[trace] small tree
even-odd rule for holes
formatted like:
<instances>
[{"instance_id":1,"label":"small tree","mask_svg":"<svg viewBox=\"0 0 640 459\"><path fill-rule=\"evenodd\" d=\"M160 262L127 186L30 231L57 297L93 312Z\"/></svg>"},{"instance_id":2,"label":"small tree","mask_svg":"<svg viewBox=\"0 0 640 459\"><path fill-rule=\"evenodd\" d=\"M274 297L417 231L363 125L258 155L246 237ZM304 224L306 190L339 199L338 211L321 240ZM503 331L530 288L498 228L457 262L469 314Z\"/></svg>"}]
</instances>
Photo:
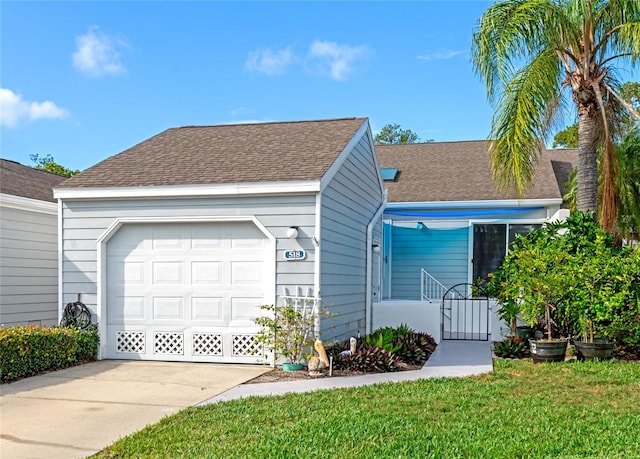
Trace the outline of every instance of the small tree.
<instances>
[{"instance_id":1,"label":"small tree","mask_svg":"<svg viewBox=\"0 0 640 459\"><path fill-rule=\"evenodd\" d=\"M263 305L259 307L264 315L253 320L261 328L256 338L257 343L263 347L264 354L273 353L275 363L282 356L292 364L299 364L303 359L307 349L313 344L315 336L315 325L317 313L311 308L305 310L287 304L283 305Z\"/></svg>"}]
</instances>

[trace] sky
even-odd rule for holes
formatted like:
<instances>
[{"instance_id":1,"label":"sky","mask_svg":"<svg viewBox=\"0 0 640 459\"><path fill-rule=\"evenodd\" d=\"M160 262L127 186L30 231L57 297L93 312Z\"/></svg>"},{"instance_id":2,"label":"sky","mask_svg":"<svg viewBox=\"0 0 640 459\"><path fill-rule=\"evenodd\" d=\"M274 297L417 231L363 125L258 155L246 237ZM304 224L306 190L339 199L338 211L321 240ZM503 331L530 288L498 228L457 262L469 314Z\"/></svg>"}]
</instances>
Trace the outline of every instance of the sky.
<instances>
[{"instance_id":1,"label":"sky","mask_svg":"<svg viewBox=\"0 0 640 459\"><path fill-rule=\"evenodd\" d=\"M486 139L493 111L487 100L484 86L474 72L470 60L472 34L478 20L491 1L334 2L194 1L189 2L131 1L38 1L0 1L0 156L32 166L31 155L50 156L65 167L82 170L171 127L256 122L368 117L374 133L390 122L417 133L422 140L449 141Z\"/></svg>"}]
</instances>

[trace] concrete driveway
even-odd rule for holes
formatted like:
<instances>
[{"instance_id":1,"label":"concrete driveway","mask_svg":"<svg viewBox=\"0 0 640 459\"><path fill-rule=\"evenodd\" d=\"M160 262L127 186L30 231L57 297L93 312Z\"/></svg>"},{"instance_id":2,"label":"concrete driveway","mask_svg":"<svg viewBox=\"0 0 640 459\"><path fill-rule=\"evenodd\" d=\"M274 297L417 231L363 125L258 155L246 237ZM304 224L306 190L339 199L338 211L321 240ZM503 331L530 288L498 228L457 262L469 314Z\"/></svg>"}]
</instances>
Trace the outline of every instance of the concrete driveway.
<instances>
[{"instance_id":1,"label":"concrete driveway","mask_svg":"<svg viewBox=\"0 0 640 459\"><path fill-rule=\"evenodd\" d=\"M111 444L116 440L189 406L195 405L267 371L268 367L252 365L126 361L104 360L29 378L0 386L0 458L61 458L86 457Z\"/></svg>"}]
</instances>

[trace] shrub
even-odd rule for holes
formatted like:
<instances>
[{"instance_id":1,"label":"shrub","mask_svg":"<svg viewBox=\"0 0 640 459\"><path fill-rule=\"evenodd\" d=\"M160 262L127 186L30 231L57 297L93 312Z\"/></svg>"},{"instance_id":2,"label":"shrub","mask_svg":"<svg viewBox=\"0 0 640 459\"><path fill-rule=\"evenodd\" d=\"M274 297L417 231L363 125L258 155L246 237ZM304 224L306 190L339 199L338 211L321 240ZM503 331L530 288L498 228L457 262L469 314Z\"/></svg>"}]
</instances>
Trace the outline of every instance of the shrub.
<instances>
[{"instance_id":1,"label":"shrub","mask_svg":"<svg viewBox=\"0 0 640 459\"><path fill-rule=\"evenodd\" d=\"M345 370L364 372L392 372L398 370L399 359L394 355L389 353L383 349L366 343L362 343L357 346L357 350L355 354L343 355L339 353L332 354L334 357L333 368Z\"/></svg>"},{"instance_id":2,"label":"shrub","mask_svg":"<svg viewBox=\"0 0 640 459\"><path fill-rule=\"evenodd\" d=\"M362 341L357 344L356 355L341 355L341 351L350 350L350 339L332 345L327 348L327 353L334 357L334 368L339 369L367 372L396 371L402 363L413 365L423 365L435 349L436 345L435 341L429 334L416 332L405 324L398 327L384 327L376 330Z\"/></svg>"},{"instance_id":3,"label":"shrub","mask_svg":"<svg viewBox=\"0 0 640 459\"><path fill-rule=\"evenodd\" d=\"M76 361L79 362L91 361L96 359L99 347L99 338L97 326L98 325L94 324L87 329L80 329L72 328L70 329L76 340Z\"/></svg>"},{"instance_id":4,"label":"shrub","mask_svg":"<svg viewBox=\"0 0 640 459\"><path fill-rule=\"evenodd\" d=\"M20 326L0 329L0 381L6 382L38 374L44 372L64 368L75 364L80 361L94 359L98 349L98 337L97 328L90 330L80 330L55 327L51 328L29 325L31 326Z\"/></svg>"},{"instance_id":5,"label":"shrub","mask_svg":"<svg viewBox=\"0 0 640 459\"><path fill-rule=\"evenodd\" d=\"M436 348L435 340L429 335L425 333L412 332L399 336L394 343L399 347L395 354L400 360L408 364L415 365L423 365Z\"/></svg>"},{"instance_id":6,"label":"shrub","mask_svg":"<svg viewBox=\"0 0 640 459\"><path fill-rule=\"evenodd\" d=\"M497 357L506 358L513 358L520 359L524 358L529 357L530 353L528 343L526 340L508 339L502 341L496 342L494 346L494 352Z\"/></svg>"},{"instance_id":7,"label":"shrub","mask_svg":"<svg viewBox=\"0 0 640 459\"><path fill-rule=\"evenodd\" d=\"M488 289L496 295L501 305L517 304L526 323L534 327L541 322L543 317L550 317L556 324L546 324L546 330L550 338L552 332L566 336L587 335L591 339L598 334L619 342L624 336L630 347L640 344L633 336L640 336L640 319L633 319L640 314L640 249L622 249L615 246L613 238L605 233L594 220L593 213L578 213L572 214L565 222L549 223L523 237L517 237L503 263L493 276ZM620 317L625 317L624 324Z\"/></svg>"},{"instance_id":8,"label":"shrub","mask_svg":"<svg viewBox=\"0 0 640 459\"><path fill-rule=\"evenodd\" d=\"M384 327L376 330L365 338L366 343L372 346L384 349L387 353L392 354L396 353L401 346L396 343L397 336L396 330L390 327Z\"/></svg>"}]
</instances>

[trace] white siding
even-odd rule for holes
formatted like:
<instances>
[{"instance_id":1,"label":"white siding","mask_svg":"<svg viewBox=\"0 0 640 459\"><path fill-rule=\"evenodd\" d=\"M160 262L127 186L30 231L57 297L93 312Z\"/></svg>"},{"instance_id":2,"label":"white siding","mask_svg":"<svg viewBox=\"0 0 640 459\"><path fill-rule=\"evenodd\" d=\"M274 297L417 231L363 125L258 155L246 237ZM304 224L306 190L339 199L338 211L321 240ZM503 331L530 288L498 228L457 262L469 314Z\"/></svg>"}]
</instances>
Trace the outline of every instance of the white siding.
<instances>
[{"instance_id":1,"label":"white siding","mask_svg":"<svg viewBox=\"0 0 640 459\"><path fill-rule=\"evenodd\" d=\"M372 249L367 246L367 227L383 201L383 193L379 180L377 165L368 136L364 135L356 145L334 177L324 190L321 199L320 258L320 295L331 316L321 320L322 339L345 339L358 333L365 335L367 268L367 251Z\"/></svg>"},{"instance_id":2,"label":"white siding","mask_svg":"<svg viewBox=\"0 0 640 459\"><path fill-rule=\"evenodd\" d=\"M311 241L315 228L315 196L303 195L288 196L213 198L148 199L65 201L63 207L63 268L62 279L63 303L75 300L78 293L82 294L82 300L95 314L97 302L97 253L98 239L113 222L121 218L139 218L214 217L255 216L277 240L276 291L279 296L285 287L292 290L296 287L313 288L315 248ZM308 255L305 260L293 263L284 261L284 250L305 249ZM288 239L285 234L290 226L299 226L299 237L295 240Z\"/></svg>"},{"instance_id":3,"label":"white siding","mask_svg":"<svg viewBox=\"0 0 640 459\"><path fill-rule=\"evenodd\" d=\"M57 216L55 212L55 204L51 203L52 213L0 206L0 324L7 326L20 324L53 325L58 322L58 289Z\"/></svg>"}]
</instances>

